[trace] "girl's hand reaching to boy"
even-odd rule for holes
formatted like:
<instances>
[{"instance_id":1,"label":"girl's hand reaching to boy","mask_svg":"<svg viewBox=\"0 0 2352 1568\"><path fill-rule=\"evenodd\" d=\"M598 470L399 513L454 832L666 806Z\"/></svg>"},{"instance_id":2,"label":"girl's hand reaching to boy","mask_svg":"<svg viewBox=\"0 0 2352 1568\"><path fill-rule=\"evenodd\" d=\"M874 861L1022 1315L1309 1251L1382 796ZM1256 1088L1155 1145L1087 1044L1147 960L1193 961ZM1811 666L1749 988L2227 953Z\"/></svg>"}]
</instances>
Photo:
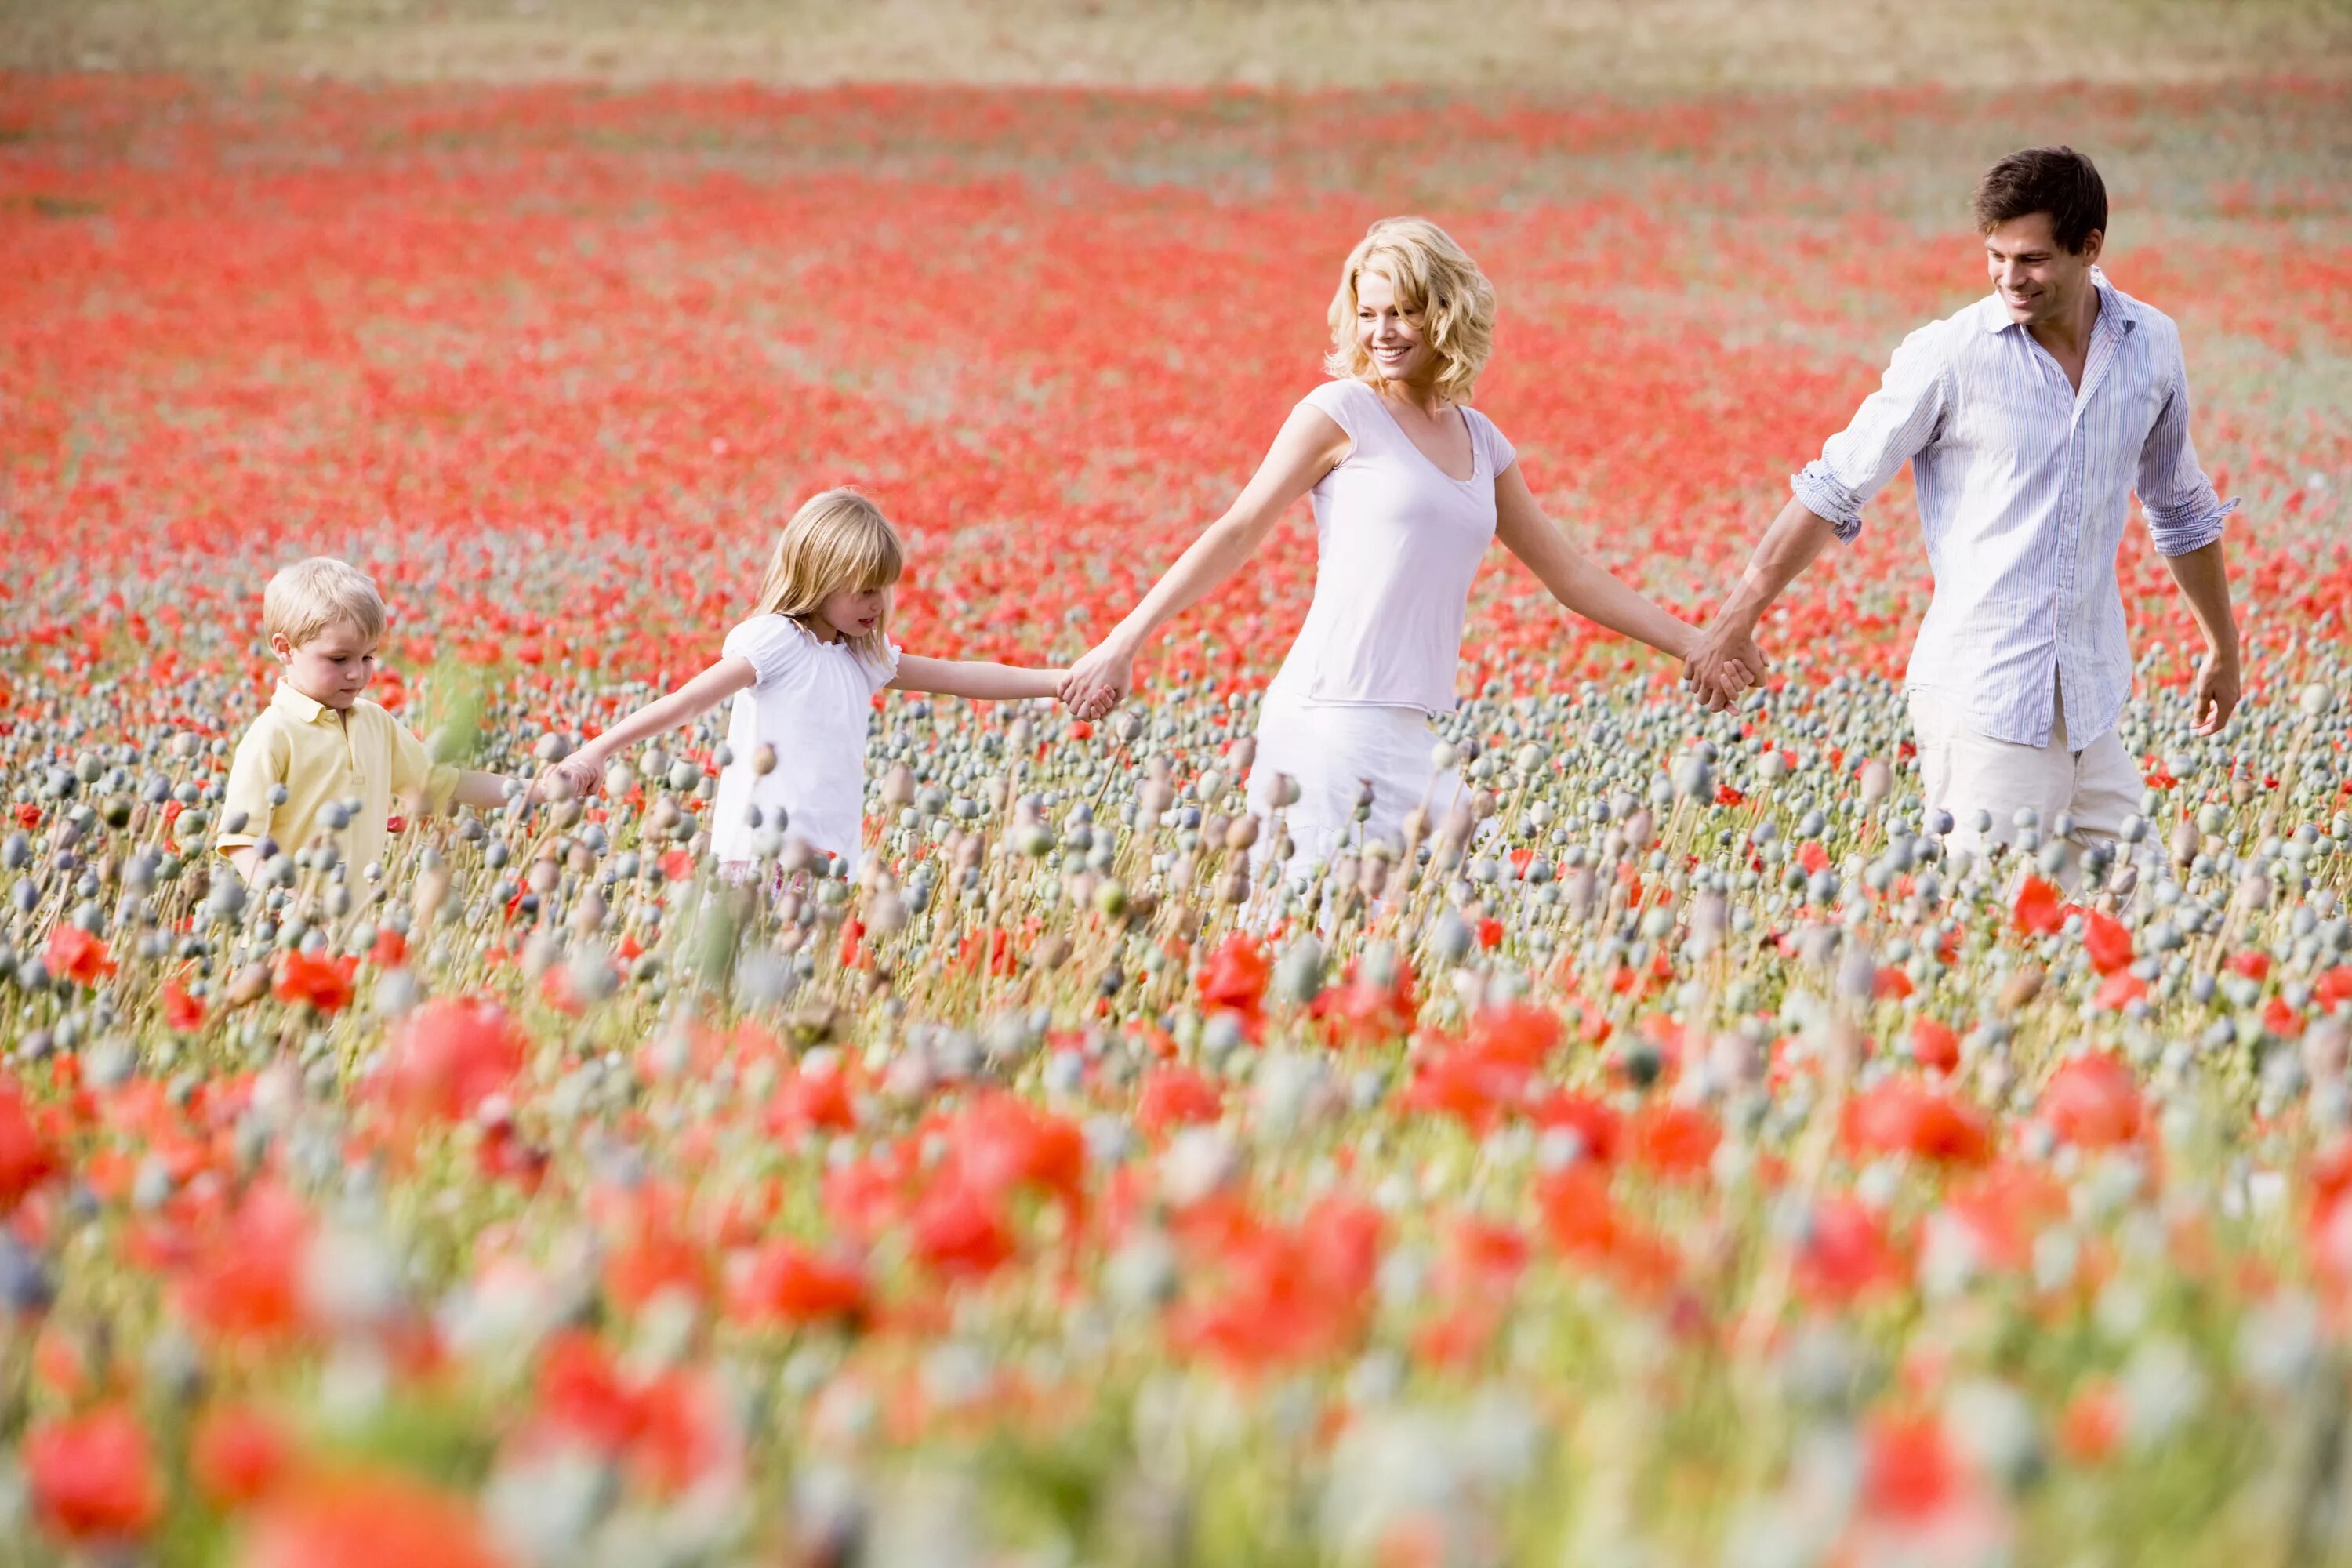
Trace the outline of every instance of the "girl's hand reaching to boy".
<instances>
[{"instance_id":1,"label":"girl's hand reaching to boy","mask_svg":"<svg viewBox=\"0 0 2352 1568\"><path fill-rule=\"evenodd\" d=\"M594 793L601 781L602 768L583 749L556 763L532 782L528 798L534 803L551 802L562 798L583 798ZM561 795L556 792L558 781L565 787Z\"/></svg>"}]
</instances>

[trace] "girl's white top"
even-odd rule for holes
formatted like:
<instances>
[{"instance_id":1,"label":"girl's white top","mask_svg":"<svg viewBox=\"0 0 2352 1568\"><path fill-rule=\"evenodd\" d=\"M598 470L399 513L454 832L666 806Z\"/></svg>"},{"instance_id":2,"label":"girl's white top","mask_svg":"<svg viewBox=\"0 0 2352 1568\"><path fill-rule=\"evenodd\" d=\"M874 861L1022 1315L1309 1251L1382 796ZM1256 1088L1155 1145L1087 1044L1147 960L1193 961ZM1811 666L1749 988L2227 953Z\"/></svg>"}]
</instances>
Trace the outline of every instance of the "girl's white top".
<instances>
[{"instance_id":1,"label":"girl's white top","mask_svg":"<svg viewBox=\"0 0 2352 1568\"><path fill-rule=\"evenodd\" d=\"M874 696L894 678L900 649L890 644L887 665L863 659L846 640L827 645L790 616L768 614L746 621L729 632L722 653L749 659L756 673L755 684L734 696L727 741L731 758L721 771L711 816L712 851L721 863L758 858L750 811L756 806L765 826L776 826L779 808L787 815L782 833L802 837L814 848L844 858L854 876L859 858L867 728ZM764 777L754 773L753 758L762 742L773 748L777 765Z\"/></svg>"},{"instance_id":2,"label":"girl's white top","mask_svg":"<svg viewBox=\"0 0 2352 1568\"><path fill-rule=\"evenodd\" d=\"M1496 525L1495 479L1515 460L1514 447L1485 416L1467 406L1458 408L1470 434L1475 466L1468 479L1455 479L1438 468L1404 433L1377 391L1359 380L1328 382L1302 400L1339 424L1350 440L1349 454L1311 490L1318 537L1318 573L1314 596L1297 639L1269 689L1313 703L1409 707L1429 713L1451 712L1469 586Z\"/></svg>"}]
</instances>

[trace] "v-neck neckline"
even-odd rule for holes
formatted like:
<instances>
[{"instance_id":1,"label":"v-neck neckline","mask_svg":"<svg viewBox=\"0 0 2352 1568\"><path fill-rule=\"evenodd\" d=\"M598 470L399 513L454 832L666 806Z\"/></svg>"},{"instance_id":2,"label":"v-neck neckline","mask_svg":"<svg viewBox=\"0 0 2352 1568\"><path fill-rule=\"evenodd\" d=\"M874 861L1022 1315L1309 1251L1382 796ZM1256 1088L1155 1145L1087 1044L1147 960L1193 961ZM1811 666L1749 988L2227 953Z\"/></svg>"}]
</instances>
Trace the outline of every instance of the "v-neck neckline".
<instances>
[{"instance_id":1,"label":"v-neck neckline","mask_svg":"<svg viewBox=\"0 0 2352 1568\"><path fill-rule=\"evenodd\" d=\"M1459 404L1450 405L1460 420L1465 436L1469 437L1473 461L1472 473L1465 479L1453 476L1427 452L1402 425L1387 403L1385 396L1377 390L1368 389L1394 429L1431 468L1449 482L1457 486L1474 485L1478 478L1479 455L1475 435L1465 412Z\"/></svg>"}]
</instances>

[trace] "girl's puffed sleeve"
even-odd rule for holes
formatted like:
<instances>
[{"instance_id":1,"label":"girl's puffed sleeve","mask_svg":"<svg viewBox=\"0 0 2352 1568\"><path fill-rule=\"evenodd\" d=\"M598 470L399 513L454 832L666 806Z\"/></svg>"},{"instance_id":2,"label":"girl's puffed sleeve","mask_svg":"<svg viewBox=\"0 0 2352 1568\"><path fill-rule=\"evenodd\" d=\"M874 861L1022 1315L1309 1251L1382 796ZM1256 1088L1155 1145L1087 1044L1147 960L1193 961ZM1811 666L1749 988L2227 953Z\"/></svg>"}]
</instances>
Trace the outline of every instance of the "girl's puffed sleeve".
<instances>
[{"instance_id":1,"label":"girl's puffed sleeve","mask_svg":"<svg viewBox=\"0 0 2352 1568\"><path fill-rule=\"evenodd\" d=\"M745 658L754 667L756 686L766 687L784 676L808 657L812 638L788 616L776 614L753 617L730 630L721 649L724 657Z\"/></svg>"}]
</instances>

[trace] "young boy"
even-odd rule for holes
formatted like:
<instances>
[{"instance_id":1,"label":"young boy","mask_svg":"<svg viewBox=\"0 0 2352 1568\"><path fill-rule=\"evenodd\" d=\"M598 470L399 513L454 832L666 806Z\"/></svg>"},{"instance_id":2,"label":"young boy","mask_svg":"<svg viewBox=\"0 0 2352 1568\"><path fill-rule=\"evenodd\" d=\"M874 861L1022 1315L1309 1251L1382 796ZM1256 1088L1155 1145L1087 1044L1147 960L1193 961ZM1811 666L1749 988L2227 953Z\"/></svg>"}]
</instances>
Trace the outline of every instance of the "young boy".
<instances>
[{"instance_id":1,"label":"young boy","mask_svg":"<svg viewBox=\"0 0 2352 1568\"><path fill-rule=\"evenodd\" d=\"M386 710L361 695L373 676L387 616L373 578L341 560L316 556L279 571L266 586L263 622L271 652L285 668L268 708L243 734L228 774L216 846L249 885L262 868L260 843L267 837L290 855L327 829L353 872L381 860L394 800L421 800L428 810L446 809L451 801L486 810L502 804L504 781L496 774L433 766L422 743ZM331 806L356 800L360 805L339 831L327 828Z\"/></svg>"}]
</instances>

